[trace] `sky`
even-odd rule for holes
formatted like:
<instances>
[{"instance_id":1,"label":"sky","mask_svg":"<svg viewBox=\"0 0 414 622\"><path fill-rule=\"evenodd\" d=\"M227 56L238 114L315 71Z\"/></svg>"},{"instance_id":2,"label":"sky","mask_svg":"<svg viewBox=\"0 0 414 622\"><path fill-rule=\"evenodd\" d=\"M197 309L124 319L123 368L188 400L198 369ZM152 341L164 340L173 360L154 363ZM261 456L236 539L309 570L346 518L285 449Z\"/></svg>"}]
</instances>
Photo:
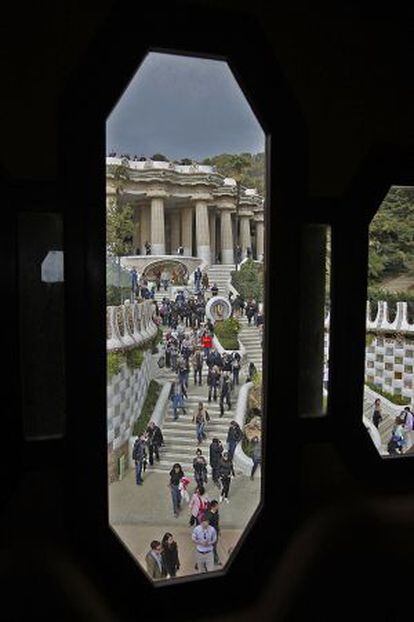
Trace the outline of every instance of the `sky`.
<instances>
[{"instance_id":1,"label":"sky","mask_svg":"<svg viewBox=\"0 0 414 622\"><path fill-rule=\"evenodd\" d=\"M147 56L121 97L107 121L107 152L111 151L148 156L161 152L170 159L190 158L198 161L221 153L264 152L264 133L228 66L224 61L217 61L150 52Z\"/></svg>"}]
</instances>

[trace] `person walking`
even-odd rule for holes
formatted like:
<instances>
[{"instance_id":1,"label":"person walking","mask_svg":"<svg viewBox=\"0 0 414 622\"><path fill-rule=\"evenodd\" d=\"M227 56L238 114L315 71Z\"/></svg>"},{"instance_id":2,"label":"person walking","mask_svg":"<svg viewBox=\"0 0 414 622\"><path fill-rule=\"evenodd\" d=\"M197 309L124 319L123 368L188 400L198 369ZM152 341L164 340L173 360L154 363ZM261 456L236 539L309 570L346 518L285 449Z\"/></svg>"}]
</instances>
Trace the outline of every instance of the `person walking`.
<instances>
[{"instance_id":1,"label":"person walking","mask_svg":"<svg viewBox=\"0 0 414 622\"><path fill-rule=\"evenodd\" d=\"M229 372L224 372L221 379L220 390L220 417L223 417L224 413L224 400L227 405L227 409L230 410L231 408L231 391L232 387Z\"/></svg>"},{"instance_id":2,"label":"person walking","mask_svg":"<svg viewBox=\"0 0 414 622\"><path fill-rule=\"evenodd\" d=\"M162 560L164 568L166 575L172 578L175 577L180 567L178 552L178 547L176 543L172 534L168 532L163 536L161 543L162 546L161 551Z\"/></svg>"},{"instance_id":3,"label":"person walking","mask_svg":"<svg viewBox=\"0 0 414 622\"><path fill-rule=\"evenodd\" d=\"M197 523L198 525L204 517L204 515L209 505L209 499L206 494L205 489L203 485L198 485L195 490L190 500L189 506L190 512L190 519L189 524L192 526Z\"/></svg>"},{"instance_id":4,"label":"person walking","mask_svg":"<svg viewBox=\"0 0 414 622\"><path fill-rule=\"evenodd\" d=\"M201 340L205 359L207 360L209 356L211 348L212 348L213 344L212 336L210 334L206 333L207 334L204 334Z\"/></svg>"},{"instance_id":5,"label":"person walking","mask_svg":"<svg viewBox=\"0 0 414 622\"><path fill-rule=\"evenodd\" d=\"M146 458L146 434L141 434L135 441L133 448L132 454L132 458L135 464L136 484L142 486L143 482L142 474L144 462Z\"/></svg>"},{"instance_id":6,"label":"person walking","mask_svg":"<svg viewBox=\"0 0 414 622\"><path fill-rule=\"evenodd\" d=\"M152 579L161 579L166 577L166 571L163 563L162 554L162 547L160 542L156 540L153 540L150 545L150 551L146 555L145 559L147 571L149 575Z\"/></svg>"},{"instance_id":7,"label":"person walking","mask_svg":"<svg viewBox=\"0 0 414 622\"><path fill-rule=\"evenodd\" d=\"M198 347L194 353L191 360L194 372L194 384L197 384L197 376L198 378L198 383L200 387L202 384L202 371L204 362L203 355L200 349Z\"/></svg>"},{"instance_id":8,"label":"person walking","mask_svg":"<svg viewBox=\"0 0 414 622\"><path fill-rule=\"evenodd\" d=\"M212 479L216 486L220 488L219 477L219 466L223 451L223 446L218 438L213 438L209 450L210 466L212 470Z\"/></svg>"},{"instance_id":9,"label":"person walking","mask_svg":"<svg viewBox=\"0 0 414 622\"><path fill-rule=\"evenodd\" d=\"M158 462L160 461L159 448L164 442L163 436L160 428L156 425L154 421L151 421L148 426L146 434L147 434L149 454L149 463L152 467L154 463L154 454Z\"/></svg>"},{"instance_id":10,"label":"person walking","mask_svg":"<svg viewBox=\"0 0 414 622\"><path fill-rule=\"evenodd\" d=\"M136 293L137 293L138 285L138 275L137 271L135 267L133 267L131 271L131 290L133 295L132 297L133 301Z\"/></svg>"},{"instance_id":11,"label":"person walking","mask_svg":"<svg viewBox=\"0 0 414 622\"><path fill-rule=\"evenodd\" d=\"M239 377L241 365L241 357L240 355L237 351L233 356L232 365L231 369L233 378L233 386L238 385L239 385Z\"/></svg>"},{"instance_id":12,"label":"person walking","mask_svg":"<svg viewBox=\"0 0 414 622\"><path fill-rule=\"evenodd\" d=\"M202 454L202 450L199 448L197 448L195 457L193 461L194 477L198 487L202 487L206 484L208 480L207 475L207 462L205 458Z\"/></svg>"},{"instance_id":13,"label":"person walking","mask_svg":"<svg viewBox=\"0 0 414 622\"><path fill-rule=\"evenodd\" d=\"M376 398L374 404L372 419L373 423L377 429L379 428L379 424L382 422L383 418L381 412L381 400L378 398Z\"/></svg>"},{"instance_id":14,"label":"person walking","mask_svg":"<svg viewBox=\"0 0 414 622\"><path fill-rule=\"evenodd\" d=\"M181 507L181 493L179 487L181 478L185 477L185 475L180 464L176 462L169 473L170 481L168 485L171 491L171 495L172 499L174 516L177 518Z\"/></svg>"},{"instance_id":15,"label":"person walking","mask_svg":"<svg viewBox=\"0 0 414 622\"><path fill-rule=\"evenodd\" d=\"M222 484L222 488L220 498L220 503L224 499L228 504L229 500L228 497L229 493L231 478L232 476L235 477L235 474L232 461L229 456L228 452L226 450L222 455L219 465L219 476Z\"/></svg>"},{"instance_id":16,"label":"person walking","mask_svg":"<svg viewBox=\"0 0 414 622\"><path fill-rule=\"evenodd\" d=\"M184 400L187 395L185 388L178 379L172 383L170 390L169 398L170 398L173 411L173 416L174 420L178 420L178 409L182 410L185 415L186 411Z\"/></svg>"},{"instance_id":17,"label":"person walking","mask_svg":"<svg viewBox=\"0 0 414 622\"><path fill-rule=\"evenodd\" d=\"M209 521L209 523L216 531L217 538L215 544L214 542L213 547L214 565L222 565L218 555L217 548L219 535L220 531L219 524L219 504L217 500L212 500L208 509L205 514L205 519Z\"/></svg>"},{"instance_id":18,"label":"person walking","mask_svg":"<svg viewBox=\"0 0 414 622\"><path fill-rule=\"evenodd\" d=\"M412 446L413 442L414 417L411 411L409 406L406 406L400 415L400 419L403 424L404 428L404 432L406 443L406 451Z\"/></svg>"},{"instance_id":19,"label":"person walking","mask_svg":"<svg viewBox=\"0 0 414 622\"><path fill-rule=\"evenodd\" d=\"M214 570L214 551L213 553L214 544L217 540L217 533L213 526L210 525L208 520L204 519L201 523L195 527L192 533L192 539L196 546L196 566L199 573L208 572Z\"/></svg>"},{"instance_id":20,"label":"person walking","mask_svg":"<svg viewBox=\"0 0 414 622\"><path fill-rule=\"evenodd\" d=\"M199 446L206 437L205 431L205 427L206 423L210 421L210 417L207 410L204 407L202 402L199 402L196 410L193 415L192 422L196 424L196 435Z\"/></svg>"},{"instance_id":21,"label":"person walking","mask_svg":"<svg viewBox=\"0 0 414 622\"><path fill-rule=\"evenodd\" d=\"M253 462L253 466L251 472L250 479L252 480L254 479L254 475L259 464L261 464L261 440L256 436L252 439L253 449L252 456Z\"/></svg>"},{"instance_id":22,"label":"person walking","mask_svg":"<svg viewBox=\"0 0 414 622\"><path fill-rule=\"evenodd\" d=\"M221 376L219 368L217 366L211 367L208 372L207 379L207 384L209 388L208 395L208 402L211 402L212 396L214 401L217 401L217 390L220 384L220 376Z\"/></svg>"},{"instance_id":23,"label":"person walking","mask_svg":"<svg viewBox=\"0 0 414 622\"><path fill-rule=\"evenodd\" d=\"M151 255L151 244L147 241L145 241L144 245L146 253L146 255Z\"/></svg>"},{"instance_id":24,"label":"person walking","mask_svg":"<svg viewBox=\"0 0 414 622\"><path fill-rule=\"evenodd\" d=\"M229 427L226 441L228 446L228 453L231 460L233 460L234 455L237 444L242 440L243 434L241 429L237 422L232 420Z\"/></svg>"}]
</instances>

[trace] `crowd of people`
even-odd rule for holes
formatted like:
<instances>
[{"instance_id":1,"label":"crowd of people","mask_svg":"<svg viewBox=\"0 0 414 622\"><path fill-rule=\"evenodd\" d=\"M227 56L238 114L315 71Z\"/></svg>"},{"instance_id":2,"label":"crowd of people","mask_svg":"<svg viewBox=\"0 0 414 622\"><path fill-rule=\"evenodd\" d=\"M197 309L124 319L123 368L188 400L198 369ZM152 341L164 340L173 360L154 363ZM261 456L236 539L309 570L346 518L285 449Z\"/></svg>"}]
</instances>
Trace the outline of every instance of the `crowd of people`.
<instances>
[{"instance_id":1,"label":"crowd of people","mask_svg":"<svg viewBox=\"0 0 414 622\"><path fill-rule=\"evenodd\" d=\"M387 443L387 450L390 455L397 455L405 453L414 443L414 414L409 406L405 406L398 416L394 420L390 437ZM377 398L374 402L372 417L372 421L375 427L380 431L380 426L384 419L382 409L381 399Z\"/></svg>"},{"instance_id":2,"label":"crowd of people","mask_svg":"<svg viewBox=\"0 0 414 622\"><path fill-rule=\"evenodd\" d=\"M195 428L195 449L191 472L185 472L180 463L174 463L169 473L168 487L170 491L173 517L178 517L187 510L195 557L195 569L199 572L208 572L221 565L217 549L219 534L219 504L230 502L231 481L236 475L233 464L234 453L244 434L236 421L230 422L225 443L214 436L207 445L206 430L214 417L208 406L215 401L219 406L218 417L223 417L225 409L231 410L234 399L234 389L240 382L241 357L239 353L221 353L214 347L214 325L206 317L206 293L209 286L207 274L198 269L194 276L194 289L193 294L183 290L177 292L174 301L166 296L156 306L156 313L160 323L165 327L158 365L174 372L169 397L173 419L177 421L180 412L186 414L189 407L188 392L190 383L199 387L206 385L205 401L200 401L191 415ZM171 533L166 533L162 539L152 541L145 559L148 573L154 579L175 577L180 567L178 545ZM143 475L147 466L147 457L150 466L160 460L159 449L164 443L161 429L152 421L146 430L135 442L132 456L135 463L136 483L141 486L144 480ZM252 299L245 302L238 296L233 299L229 296L233 314L239 316L246 312L247 320L260 327L262 315L256 302ZM260 462L261 443L258 438L251 478ZM250 363L246 379L250 381L256 372L254 364ZM210 495L205 491L210 479L218 494ZM145 288L149 285L136 277L136 286ZM155 288L166 286L161 274Z\"/></svg>"}]
</instances>

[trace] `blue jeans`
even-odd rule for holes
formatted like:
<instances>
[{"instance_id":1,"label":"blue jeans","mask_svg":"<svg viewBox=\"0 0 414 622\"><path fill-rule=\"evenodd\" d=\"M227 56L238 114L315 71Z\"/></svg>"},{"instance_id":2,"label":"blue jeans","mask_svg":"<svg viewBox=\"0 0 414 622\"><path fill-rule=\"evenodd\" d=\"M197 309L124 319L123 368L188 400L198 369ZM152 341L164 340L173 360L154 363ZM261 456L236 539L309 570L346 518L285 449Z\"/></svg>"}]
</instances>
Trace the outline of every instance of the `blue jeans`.
<instances>
[{"instance_id":1,"label":"blue jeans","mask_svg":"<svg viewBox=\"0 0 414 622\"><path fill-rule=\"evenodd\" d=\"M170 484L172 500L174 514L178 514L179 510L180 510L181 498L181 494L178 485L174 485Z\"/></svg>"},{"instance_id":2,"label":"blue jeans","mask_svg":"<svg viewBox=\"0 0 414 622\"><path fill-rule=\"evenodd\" d=\"M204 422L200 423L197 423L196 429L197 441L201 443L203 439L207 438L206 437L204 430L205 424Z\"/></svg>"},{"instance_id":3,"label":"blue jeans","mask_svg":"<svg viewBox=\"0 0 414 622\"><path fill-rule=\"evenodd\" d=\"M234 453L237 445L237 441L229 441L228 446L228 450L229 456L232 460L233 459Z\"/></svg>"},{"instance_id":4,"label":"blue jeans","mask_svg":"<svg viewBox=\"0 0 414 622\"><path fill-rule=\"evenodd\" d=\"M143 483L142 474L143 463L142 461L138 461L136 462L135 463L136 483L138 485L139 485Z\"/></svg>"}]
</instances>

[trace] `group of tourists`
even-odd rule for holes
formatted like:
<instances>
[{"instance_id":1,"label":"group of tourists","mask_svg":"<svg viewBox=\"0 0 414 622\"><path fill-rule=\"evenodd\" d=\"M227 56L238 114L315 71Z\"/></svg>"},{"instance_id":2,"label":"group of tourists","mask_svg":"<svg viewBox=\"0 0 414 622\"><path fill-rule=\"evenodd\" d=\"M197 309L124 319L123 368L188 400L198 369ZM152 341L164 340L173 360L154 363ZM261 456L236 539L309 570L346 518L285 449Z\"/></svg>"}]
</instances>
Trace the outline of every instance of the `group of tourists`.
<instances>
[{"instance_id":1,"label":"group of tourists","mask_svg":"<svg viewBox=\"0 0 414 622\"><path fill-rule=\"evenodd\" d=\"M195 524L191 537L195 547L195 569L200 573L212 571L214 567L222 565L217 551L217 547L220 530L219 525L219 506L218 501L214 499L210 501L205 498L204 490L200 489L192 497L200 499L192 504L192 508L198 507L197 517L191 525ZM147 571L151 578L156 580L176 577L177 572L180 568L180 563L177 543L171 533L167 532L161 541L153 540L150 544L150 549L146 555L145 559Z\"/></svg>"},{"instance_id":2,"label":"group of tourists","mask_svg":"<svg viewBox=\"0 0 414 622\"><path fill-rule=\"evenodd\" d=\"M390 455L395 455L402 454L410 448L414 442L414 414L409 406L406 406L395 419L393 425L390 437L387 443L387 450ZM380 426L384 419L382 412L381 398L377 398L374 402L372 418L372 421L375 427L379 430Z\"/></svg>"},{"instance_id":3,"label":"group of tourists","mask_svg":"<svg viewBox=\"0 0 414 622\"><path fill-rule=\"evenodd\" d=\"M147 467L147 455L150 466L153 466L155 456L156 461L160 462L159 448L164 445L164 441L161 429L151 420L145 432L138 436L134 444L132 454L132 458L135 464L136 484L141 486L143 483L143 474Z\"/></svg>"}]
</instances>

